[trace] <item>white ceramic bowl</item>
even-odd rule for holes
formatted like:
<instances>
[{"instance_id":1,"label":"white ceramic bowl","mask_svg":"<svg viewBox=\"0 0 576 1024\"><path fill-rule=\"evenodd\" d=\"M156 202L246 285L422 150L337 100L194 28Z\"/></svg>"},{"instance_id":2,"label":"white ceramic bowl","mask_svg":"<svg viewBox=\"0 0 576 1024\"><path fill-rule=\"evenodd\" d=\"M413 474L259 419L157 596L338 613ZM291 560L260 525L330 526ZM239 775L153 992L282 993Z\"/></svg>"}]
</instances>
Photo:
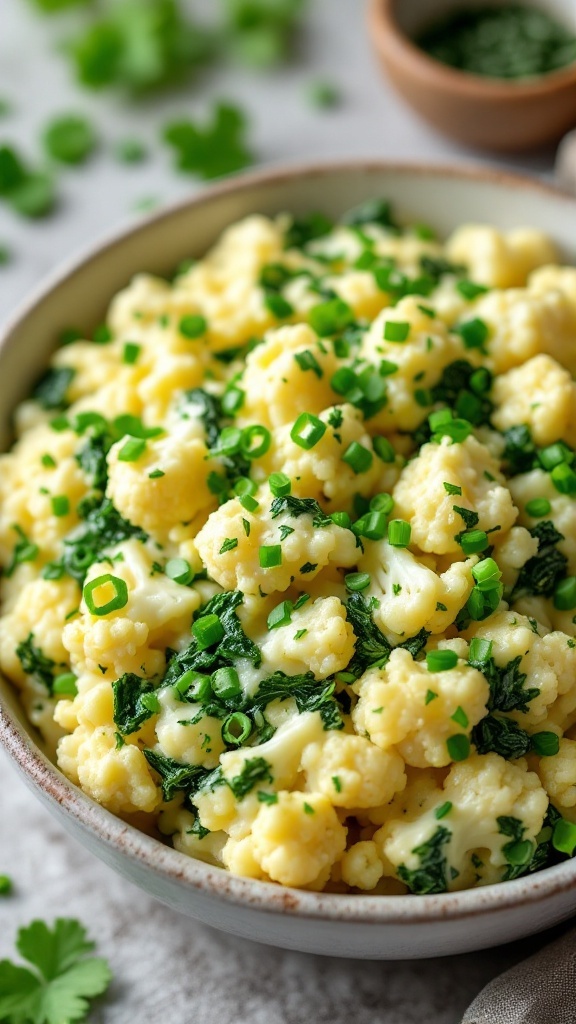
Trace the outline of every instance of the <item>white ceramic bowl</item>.
<instances>
[{"instance_id":1,"label":"white ceramic bowl","mask_svg":"<svg viewBox=\"0 0 576 1024\"><path fill-rule=\"evenodd\" d=\"M225 871L185 857L113 816L70 783L46 758L10 684L0 679L0 738L28 783L69 832L113 868L157 898L184 913L230 933L287 948L346 957L381 959L419 958L464 952L503 943L548 927L570 916L576 907L576 859L525 878L472 890L439 895L394 897L321 894L299 891L229 875ZM10 416L17 402L27 395L50 355L60 330L72 323L89 328L102 319L108 300L138 271L169 272L183 257L201 255L227 225L250 213L303 212L319 209L335 216L368 197L385 196L393 201L401 217L430 223L443 235L465 220L490 222L504 228L528 224L547 231L560 246L566 259L574 261L576 201L556 190L520 177L494 172L360 162L265 172L233 179L151 217L94 249L88 256L57 273L17 314L0 340L0 446L10 443Z\"/></svg>"}]
</instances>

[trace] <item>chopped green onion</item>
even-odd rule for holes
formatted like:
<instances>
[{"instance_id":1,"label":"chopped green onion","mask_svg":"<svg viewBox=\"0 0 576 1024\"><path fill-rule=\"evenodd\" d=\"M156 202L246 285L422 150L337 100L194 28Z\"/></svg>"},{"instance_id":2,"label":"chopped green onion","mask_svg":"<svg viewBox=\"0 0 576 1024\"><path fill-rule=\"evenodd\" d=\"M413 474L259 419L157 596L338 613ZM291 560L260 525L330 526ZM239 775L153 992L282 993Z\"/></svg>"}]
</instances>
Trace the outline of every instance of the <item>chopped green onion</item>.
<instances>
[{"instance_id":1,"label":"chopped green onion","mask_svg":"<svg viewBox=\"0 0 576 1024\"><path fill-rule=\"evenodd\" d=\"M353 323L355 318L352 309L341 298L334 298L310 308L308 315L308 322L320 337L328 336L342 331Z\"/></svg>"},{"instance_id":2,"label":"chopped green onion","mask_svg":"<svg viewBox=\"0 0 576 1024\"><path fill-rule=\"evenodd\" d=\"M52 512L57 517L61 517L65 516L69 513L70 507L69 498L65 495L52 496L51 500Z\"/></svg>"},{"instance_id":3,"label":"chopped green onion","mask_svg":"<svg viewBox=\"0 0 576 1024\"><path fill-rule=\"evenodd\" d=\"M489 557L481 561L471 568L472 574L477 583L480 590L490 590L499 584L502 574L497 564L493 558Z\"/></svg>"},{"instance_id":4,"label":"chopped green onion","mask_svg":"<svg viewBox=\"0 0 576 1024\"><path fill-rule=\"evenodd\" d=\"M456 288L461 295L466 299L470 301L485 293L489 290L486 286L464 279L463 279L456 282Z\"/></svg>"},{"instance_id":5,"label":"chopped green onion","mask_svg":"<svg viewBox=\"0 0 576 1024\"><path fill-rule=\"evenodd\" d=\"M543 468L549 471L559 464L569 461L570 451L567 447L560 442L556 442L540 450L538 454L538 458Z\"/></svg>"},{"instance_id":6,"label":"chopped green onion","mask_svg":"<svg viewBox=\"0 0 576 1024\"><path fill-rule=\"evenodd\" d=\"M452 802L447 801L437 808L434 813L436 819L439 820L443 819L451 810L453 806Z\"/></svg>"},{"instance_id":7,"label":"chopped green onion","mask_svg":"<svg viewBox=\"0 0 576 1024\"><path fill-rule=\"evenodd\" d=\"M479 587L475 586L472 591L468 600L466 607L472 619L476 621L481 621L497 609L503 591L502 583L496 587L488 591L481 591Z\"/></svg>"},{"instance_id":8,"label":"chopped green onion","mask_svg":"<svg viewBox=\"0 0 576 1024\"><path fill-rule=\"evenodd\" d=\"M455 711L450 717L454 722L464 728L467 728L469 725L469 720L467 715L461 706L458 706Z\"/></svg>"},{"instance_id":9,"label":"chopped green onion","mask_svg":"<svg viewBox=\"0 0 576 1024\"><path fill-rule=\"evenodd\" d=\"M144 707L153 714L158 714L161 709L159 698L155 692L149 692L141 695L141 702Z\"/></svg>"},{"instance_id":10,"label":"chopped green onion","mask_svg":"<svg viewBox=\"0 0 576 1024\"><path fill-rule=\"evenodd\" d=\"M555 588L553 601L555 609L566 611L576 608L576 576L569 576L559 582Z\"/></svg>"},{"instance_id":11,"label":"chopped green onion","mask_svg":"<svg viewBox=\"0 0 576 1024\"><path fill-rule=\"evenodd\" d=\"M240 410L244 403L245 399L245 393L241 388L234 386L230 386L224 393L221 400L221 405L223 413L228 416L233 416Z\"/></svg>"},{"instance_id":12,"label":"chopped green onion","mask_svg":"<svg viewBox=\"0 0 576 1024\"><path fill-rule=\"evenodd\" d=\"M280 566L282 563L282 549L280 544L275 545L261 545L259 549L259 563L261 568L272 568Z\"/></svg>"},{"instance_id":13,"label":"chopped green onion","mask_svg":"<svg viewBox=\"0 0 576 1024\"><path fill-rule=\"evenodd\" d=\"M252 513L258 510L260 506L259 503L251 494L246 493L239 496L240 503L244 509Z\"/></svg>"},{"instance_id":14,"label":"chopped green onion","mask_svg":"<svg viewBox=\"0 0 576 1024\"><path fill-rule=\"evenodd\" d=\"M76 696L78 692L77 687L77 678L73 672L66 672L55 677L52 686L52 691L54 695L63 696L68 696L72 697Z\"/></svg>"},{"instance_id":15,"label":"chopped green onion","mask_svg":"<svg viewBox=\"0 0 576 1024\"><path fill-rule=\"evenodd\" d=\"M525 510L528 515L534 518L541 518L547 516L551 511L551 504L549 500L544 498L537 498L529 501L525 506Z\"/></svg>"},{"instance_id":16,"label":"chopped green onion","mask_svg":"<svg viewBox=\"0 0 576 1024\"><path fill-rule=\"evenodd\" d=\"M292 441L304 449L309 450L315 446L323 437L326 430L326 426L319 418L312 414L305 412L299 415L292 428L290 434Z\"/></svg>"},{"instance_id":17,"label":"chopped green onion","mask_svg":"<svg viewBox=\"0 0 576 1024\"><path fill-rule=\"evenodd\" d=\"M505 847L505 853L508 863L514 866L521 866L525 864L531 859L534 848L533 843L529 840L521 840L517 842L507 843Z\"/></svg>"},{"instance_id":18,"label":"chopped green onion","mask_svg":"<svg viewBox=\"0 0 576 1024\"><path fill-rule=\"evenodd\" d=\"M179 332L187 339L193 340L205 334L207 330L207 322L203 315L197 314L191 314L182 317L179 323Z\"/></svg>"},{"instance_id":19,"label":"chopped green onion","mask_svg":"<svg viewBox=\"0 0 576 1024\"><path fill-rule=\"evenodd\" d=\"M489 330L487 324L479 318L473 318L463 322L455 327L455 333L459 334L464 344L465 348L470 349L483 347L489 336Z\"/></svg>"},{"instance_id":20,"label":"chopped green onion","mask_svg":"<svg viewBox=\"0 0 576 1024\"><path fill-rule=\"evenodd\" d=\"M110 343L113 338L112 330L105 324L101 324L94 329L92 339L94 343L102 345Z\"/></svg>"},{"instance_id":21,"label":"chopped green onion","mask_svg":"<svg viewBox=\"0 0 576 1024\"><path fill-rule=\"evenodd\" d=\"M342 461L346 462L352 469L355 474L359 474L367 471L371 467L373 460L373 455L371 451L354 440L342 455Z\"/></svg>"},{"instance_id":22,"label":"chopped green onion","mask_svg":"<svg viewBox=\"0 0 576 1024\"><path fill-rule=\"evenodd\" d=\"M446 744L449 756L454 761L460 761L464 760L469 756L470 750L470 742L467 736L460 734L455 734L447 739Z\"/></svg>"},{"instance_id":23,"label":"chopped green onion","mask_svg":"<svg viewBox=\"0 0 576 1024\"><path fill-rule=\"evenodd\" d=\"M46 468L55 468L57 464L55 459L48 453L42 454L41 461L42 465Z\"/></svg>"},{"instance_id":24,"label":"chopped green onion","mask_svg":"<svg viewBox=\"0 0 576 1024\"><path fill-rule=\"evenodd\" d=\"M211 685L214 692L217 696L223 699L228 699L237 696L241 693L241 686L238 673L235 668L227 666L219 669L214 672L211 677Z\"/></svg>"},{"instance_id":25,"label":"chopped green onion","mask_svg":"<svg viewBox=\"0 0 576 1024\"><path fill-rule=\"evenodd\" d=\"M387 516L382 512L376 511L367 513L355 522L352 527L353 532L358 536L364 537L371 540L379 540L383 539L386 533L387 525Z\"/></svg>"},{"instance_id":26,"label":"chopped green onion","mask_svg":"<svg viewBox=\"0 0 576 1024\"><path fill-rule=\"evenodd\" d=\"M226 456L231 456L238 453L240 449L242 438L242 431L237 427L228 426L223 428L221 432L216 445L213 451L218 454L222 454Z\"/></svg>"},{"instance_id":27,"label":"chopped green onion","mask_svg":"<svg viewBox=\"0 0 576 1024\"><path fill-rule=\"evenodd\" d=\"M373 446L374 450L381 460L386 463L393 463L395 460L395 451L390 441L386 437L378 436L373 439Z\"/></svg>"},{"instance_id":28,"label":"chopped green onion","mask_svg":"<svg viewBox=\"0 0 576 1024\"><path fill-rule=\"evenodd\" d=\"M318 378L323 378L323 371L316 358L311 351L306 350L300 353L296 353L294 356L295 361L302 371L313 371Z\"/></svg>"},{"instance_id":29,"label":"chopped green onion","mask_svg":"<svg viewBox=\"0 0 576 1024\"><path fill-rule=\"evenodd\" d=\"M278 319L285 319L292 315L294 311L293 307L283 296L276 292L267 292L264 297L264 304L268 311L274 315Z\"/></svg>"},{"instance_id":30,"label":"chopped green onion","mask_svg":"<svg viewBox=\"0 0 576 1024\"><path fill-rule=\"evenodd\" d=\"M378 371L380 375L384 377L392 375L397 372L399 368L397 363L394 362L387 359L382 359L380 362Z\"/></svg>"},{"instance_id":31,"label":"chopped green onion","mask_svg":"<svg viewBox=\"0 0 576 1024\"><path fill-rule=\"evenodd\" d=\"M405 548L409 545L411 537L411 525L407 522L401 519L395 519L388 522L388 541L390 545L401 548Z\"/></svg>"},{"instance_id":32,"label":"chopped green onion","mask_svg":"<svg viewBox=\"0 0 576 1024\"><path fill-rule=\"evenodd\" d=\"M147 443L145 439L141 438L129 438L120 449L118 453L118 460L125 462L134 462L138 460L145 451Z\"/></svg>"},{"instance_id":33,"label":"chopped green onion","mask_svg":"<svg viewBox=\"0 0 576 1024\"><path fill-rule=\"evenodd\" d=\"M425 704L426 706L439 696L438 695L438 694L433 691L429 689L428 689L426 694L425 697Z\"/></svg>"},{"instance_id":34,"label":"chopped green onion","mask_svg":"<svg viewBox=\"0 0 576 1024\"><path fill-rule=\"evenodd\" d=\"M125 364L132 365L137 362L141 349L141 345L133 342L128 342L124 344L123 355L123 361Z\"/></svg>"},{"instance_id":35,"label":"chopped green onion","mask_svg":"<svg viewBox=\"0 0 576 1024\"><path fill-rule=\"evenodd\" d=\"M281 497L290 494L292 485L289 477L284 472L273 472L269 478L269 485L271 493L276 497Z\"/></svg>"},{"instance_id":36,"label":"chopped green onion","mask_svg":"<svg viewBox=\"0 0 576 1024\"><path fill-rule=\"evenodd\" d=\"M275 607L269 614L267 618L267 626L269 630L290 624L293 607L292 602L285 600Z\"/></svg>"},{"instance_id":37,"label":"chopped green onion","mask_svg":"<svg viewBox=\"0 0 576 1024\"><path fill-rule=\"evenodd\" d=\"M410 324L411 323L391 320L385 321L383 336L386 341L395 342L404 342L408 338L410 331Z\"/></svg>"},{"instance_id":38,"label":"chopped green onion","mask_svg":"<svg viewBox=\"0 0 576 1024\"><path fill-rule=\"evenodd\" d=\"M555 824L552 839L552 846L559 852L572 856L576 848L576 824L566 820L561 817Z\"/></svg>"},{"instance_id":39,"label":"chopped green onion","mask_svg":"<svg viewBox=\"0 0 576 1024\"><path fill-rule=\"evenodd\" d=\"M553 468L550 475L555 488L561 493L571 495L576 495L576 473L567 463L560 463Z\"/></svg>"},{"instance_id":40,"label":"chopped green onion","mask_svg":"<svg viewBox=\"0 0 576 1024\"><path fill-rule=\"evenodd\" d=\"M148 476L149 479L157 479L161 478L166 475L162 469L156 468L149 473Z\"/></svg>"},{"instance_id":41,"label":"chopped green onion","mask_svg":"<svg viewBox=\"0 0 576 1024\"><path fill-rule=\"evenodd\" d=\"M335 512L330 515L330 517L334 524L342 528L350 528L351 520L349 514L345 512Z\"/></svg>"},{"instance_id":42,"label":"chopped green onion","mask_svg":"<svg viewBox=\"0 0 576 1024\"><path fill-rule=\"evenodd\" d=\"M430 672L441 672L455 668L458 662L458 656L455 651L449 650L435 650L427 652L426 657L427 667Z\"/></svg>"},{"instance_id":43,"label":"chopped green onion","mask_svg":"<svg viewBox=\"0 0 576 1024\"><path fill-rule=\"evenodd\" d=\"M537 754L541 756L555 756L559 751L559 738L556 733L549 731L542 731L531 736L532 746L532 750Z\"/></svg>"},{"instance_id":44,"label":"chopped green onion","mask_svg":"<svg viewBox=\"0 0 576 1024\"><path fill-rule=\"evenodd\" d=\"M183 558L176 557L168 560L165 566L165 575L180 585L187 586L193 581L195 574L189 562Z\"/></svg>"},{"instance_id":45,"label":"chopped green onion","mask_svg":"<svg viewBox=\"0 0 576 1024\"><path fill-rule=\"evenodd\" d=\"M333 375L331 379L331 387L337 394L346 395L356 383L356 375L354 371L347 367L340 367Z\"/></svg>"},{"instance_id":46,"label":"chopped green onion","mask_svg":"<svg viewBox=\"0 0 576 1024\"><path fill-rule=\"evenodd\" d=\"M256 424L248 427L243 430L240 444L240 449L243 455L249 459L256 459L262 457L269 450L272 440L270 431L264 426L260 424Z\"/></svg>"},{"instance_id":47,"label":"chopped green onion","mask_svg":"<svg viewBox=\"0 0 576 1024\"><path fill-rule=\"evenodd\" d=\"M468 555L484 551L488 545L488 538L486 532L479 530L470 530L460 534L460 545L464 553Z\"/></svg>"},{"instance_id":48,"label":"chopped green onion","mask_svg":"<svg viewBox=\"0 0 576 1024\"><path fill-rule=\"evenodd\" d=\"M474 371L471 376L468 383L471 390L473 392L477 395L483 395L490 391L492 384L492 375L487 368L481 367Z\"/></svg>"},{"instance_id":49,"label":"chopped green onion","mask_svg":"<svg viewBox=\"0 0 576 1024\"><path fill-rule=\"evenodd\" d=\"M390 494L384 492L373 496L370 500L369 507L369 511L379 511L384 513L387 515L391 512L394 504L394 500Z\"/></svg>"},{"instance_id":50,"label":"chopped green onion","mask_svg":"<svg viewBox=\"0 0 576 1024\"><path fill-rule=\"evenodd\" d=\"M234 486L234 493L238 496L247 495L254 495L257 490L257 484L252 480L246 477L239 477Z\"/></svg>"},{"instance_id":51,"label":"chopped green onion","mask_svg":"<svg viewBox=\"0 0 576 1024\"><path fill-rule=\"evenodd\" d=\"M345 574L344 581L348 589L353 592L361 592L370 586L371 578L369 574L365 572L356 572Z\"/></svg>"},{"instance_id":52,"label":"chopped green onion","mask_svg":"<svg viewBox=\"0 0 576 1024\"><path fill-rule=\"evenodd\" d=\"M492 655L493 641L475 637L471 640L469 650L469 662L476 664L483 664L489 660Z\"/></svg>"},{"instance_id":53,"label":"chopped green onion","mask_svg":"<svg viewBox=\"0 0 576 1024\"><path fill-rule=\"evenodd\" d=\"M250 719L246 714L237 711L228 716L224 721L221 732L222 738L227 745L232 746L241 746L249 737L252 731L252 723Z\"/></svg>"},{"instance_id":54,"label":"chopped green onion","mask_svg":"<svg viewBox=\"0 0 576 1024\"><path fill-rule=\"evenodd\" d=\"M93 579L84 586L83 595L86 606L91 614L97 616L103 616L112 611L118 610L126 606L128 602L128 589L124 580L111 574L104 574ZM94 593L100 588L112 586L115 595L103 604L96 604Z\"/></svg>"},{"instance_id":55,"label":"chopped green onion","mask_svg":"<svg viewBox=\"0 0 576 1024\"><path fill-rule=\"evenodd\" d=\"M192 625L192 632L197 642L199 651L204 650L223 639L224 635L224 629L217 614L210 614L199 618Z\"/></svg>"}]
</instances>

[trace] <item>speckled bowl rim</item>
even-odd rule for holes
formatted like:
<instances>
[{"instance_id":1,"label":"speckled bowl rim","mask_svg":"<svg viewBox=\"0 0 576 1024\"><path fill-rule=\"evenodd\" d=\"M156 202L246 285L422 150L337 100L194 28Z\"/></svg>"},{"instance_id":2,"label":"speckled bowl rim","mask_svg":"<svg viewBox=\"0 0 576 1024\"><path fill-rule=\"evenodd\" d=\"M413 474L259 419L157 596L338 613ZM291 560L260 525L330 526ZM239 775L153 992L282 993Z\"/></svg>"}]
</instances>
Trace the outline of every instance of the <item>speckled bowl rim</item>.
<instances>
[{"instance_id":1,"label":"speckled bowl rim","mask_svg":"<svg viewBox=\"0 0 576 1024\"><path fill-rule=\"evenodd\" d=\"M478 97L498 103L502 100L524 102L530 99L554 94L576 85L576 61L554 71L524 80L493 78L460 70L444 64L429 55L417 45L398 23L394 8L398 0L370 0L368 11L368 23L375 45L382 50L393 44L400 51L405 66L412 76L419 78L422 85L431 82L470 98Z\"/></svg>"},{"instance_id":2,"label":"speckled bowl rim","mask_svg":"<svg viewBox=\"0 0 576 1024\"><path fill-rule=\"evenodd\" d=\"M45 756L7 704L0 702L0 740L32 789L40 790L43 801L60 806L81 831L92 834L102 845L134 860L150 872L182 885L185 890L209 894L226 903L249 907L259 911L327 921L402 926L472 918L520 906L535 906L576 886L576 859L520 879L463 891L425 896L380 896L328 894L283 888L272 883L234 876L222 869L185 856L110 813L75 786ZM179 211L258 186L311 178L326 177L343 172L409 174L426 178L456 178L548 194L567 201L576 216L576 203L570 193L550 184L505 171L473 167L357 159L318 163L286 165L231 177L189 198L167 205L159 211L113 232L64 264L46 279L12 316L0 334L0 352L9 345L12 332L61 283L92 258L122 244L126 238L163 221Z\"/></svg>"}]
</instances>

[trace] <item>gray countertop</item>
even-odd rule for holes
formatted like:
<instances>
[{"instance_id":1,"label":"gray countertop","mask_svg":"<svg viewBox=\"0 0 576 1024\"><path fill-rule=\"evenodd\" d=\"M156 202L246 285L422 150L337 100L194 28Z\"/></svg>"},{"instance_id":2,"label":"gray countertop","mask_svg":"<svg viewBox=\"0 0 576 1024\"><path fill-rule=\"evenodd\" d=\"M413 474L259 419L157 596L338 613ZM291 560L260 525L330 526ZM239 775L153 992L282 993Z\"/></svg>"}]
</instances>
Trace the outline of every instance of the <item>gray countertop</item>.
<instances>
[{"instance_id":1,"label":"gray countertop","mask_svg":"<svg viewBox=\"0 0 576 1024\"><path fill-rule=\"evenodd\" d=\"M368 44L361 0L311 0L307 34L294 64L265 78L239 71L210 72L186 93L134 107L125 102L81 93L72 87L65 62L53 50L75 18L41 19L27 0L0 0L0 96L13 102L13 114L0 122L0 140L14 140L32 157L39 152L38 135L42 124L54 114L74 109L91 114L101 129L102 151L83 169L63 172L60 182L61 205L58 214L40 223L20 221L0 207L0 243L12 249L13 261L0 271L0 322L5 321L17 305L55 264L93 242L106 231L137 216L133 209L144 199L167 201L186 195L200 186L172 172L169 153L157 143L160 126L170 114L207 112L214 97L232 97L251 113L253 149L263 164L337 156L374 156L440 162L490 161L442 139L420 122L382 80ZM488 979L529 953L545 940L541 937L504 948L449 959L410 963L346 962L269 949L201 927L158 904L108 869L70 839L24 786L4 754L0 752L0 872L13 876L16 892L0 905L0 957L11 955L16 928L36 917L77 916L84 922L113 967L115 978L106 1002L95 1009L90 1020L107 1024L160 1024L309 1024L382 1021L388 1024L457 1024L466 1005ZM114 141L130 135L150 143L151 159L136 168L117 164L109 153ZM305 90L316 78L336 82L342 93L341 107L321 113L306 105ZM552 172L551 150L506 160L508 166L544 174ZM210 0L192 6L210 9Z\"/></svg>"}]
</instances>

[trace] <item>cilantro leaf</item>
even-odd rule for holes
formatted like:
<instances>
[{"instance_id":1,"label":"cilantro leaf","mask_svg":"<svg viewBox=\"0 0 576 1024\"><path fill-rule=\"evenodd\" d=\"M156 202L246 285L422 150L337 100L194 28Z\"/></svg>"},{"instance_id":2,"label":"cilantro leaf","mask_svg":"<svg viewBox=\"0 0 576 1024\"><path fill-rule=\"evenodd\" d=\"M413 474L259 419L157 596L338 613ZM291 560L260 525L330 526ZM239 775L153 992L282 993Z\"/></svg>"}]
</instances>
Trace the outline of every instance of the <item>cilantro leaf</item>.
<instances>
[{"instance_id":1,"label":"cilantro leaf","mask_svg":"<svg viewBox=\"0 0 576 1024\"><path fill-rule=\"evenodd\" d=\"M128 735L138 730L144 722L150 718L154 712L142 702L142 697L155 689L152 683L132 673L126 673L112 683L113 695L113 717L115 725L122 735Z\"/></svg>"},{"instance_id":2,"label":"cilantro leaf","mask_svg":"<svg viewBox=\"0 0 576 1024\"><path fill-rule=\"evenodd\" d=\"M554 528L553 522L549 520L542 520L529 531L532 536L538 540L539 545L537 553L525 563L521 570L516 583L510 596L510 602L525 596L530 595L549 597L553 594L558 582L566 576L568 567L568 558L555 546L565 537Z\"/></svg>"},{"instance_id":3,"label":"cilantro leaf","mask_svg":"<svg viewBox=\"0 0 576 1024\"><path fill-rule=\"evenodd\" d=\"M420 895L445 892L447 888L447 860L441 848L451 839L452 832L444 826L439 826L434 834L429 840L410 851L420 857L420 866L415 869L409 869L403 864L399 865L397 870L399 878L409 887L412 893Z\"/></svg>"},{"instance_id":4,"label":"cilantro leaf","mask_svg":"<svg viewBox=\"0 0 576 1024\"><path fill-rule=\"evenodd\" d=\"M88 1000L102 994L109 985L111 974L108 964L101 958L85 956L95 947L87 938L85 928L77 920L58 918L52 928L38 919L18 932L16 947L21 956L37 971L30 970L6 960L0 961L0 1018L11 1024L24 1024L31 1021L35 1024L72 1024L85 1018L89 1008Z\"/></svg>"},{"instance_id":5,"label":"cilantro leaf","mask_svg":"<svg viewBox=\"0 0 576 1024\"><path fill-rule=\"evenodd\" d=\"M252 163L252 156L245 142L246 119L240 108L231 104L217 103L213 112L211 124L201 127L186 119L169 123L164 130L164 140L175 150L177 167L180 171L196 175L203 179L212 179L240 170Z\"/></svg>"},{"instance_id":6,"label":"cilantro leaf","mask_svg":"<svg viewBox=\"0 0 576 1024\"><path fill-rule=\"evenodd\" d=\"M368 605L360 594L354 592L346 603L347 615L356 636L355 654L347 669L359 677L369 666L376 664L383 666L387 663L392 649L391 645L373 621Z\"/></svg>"}]
</instances>

